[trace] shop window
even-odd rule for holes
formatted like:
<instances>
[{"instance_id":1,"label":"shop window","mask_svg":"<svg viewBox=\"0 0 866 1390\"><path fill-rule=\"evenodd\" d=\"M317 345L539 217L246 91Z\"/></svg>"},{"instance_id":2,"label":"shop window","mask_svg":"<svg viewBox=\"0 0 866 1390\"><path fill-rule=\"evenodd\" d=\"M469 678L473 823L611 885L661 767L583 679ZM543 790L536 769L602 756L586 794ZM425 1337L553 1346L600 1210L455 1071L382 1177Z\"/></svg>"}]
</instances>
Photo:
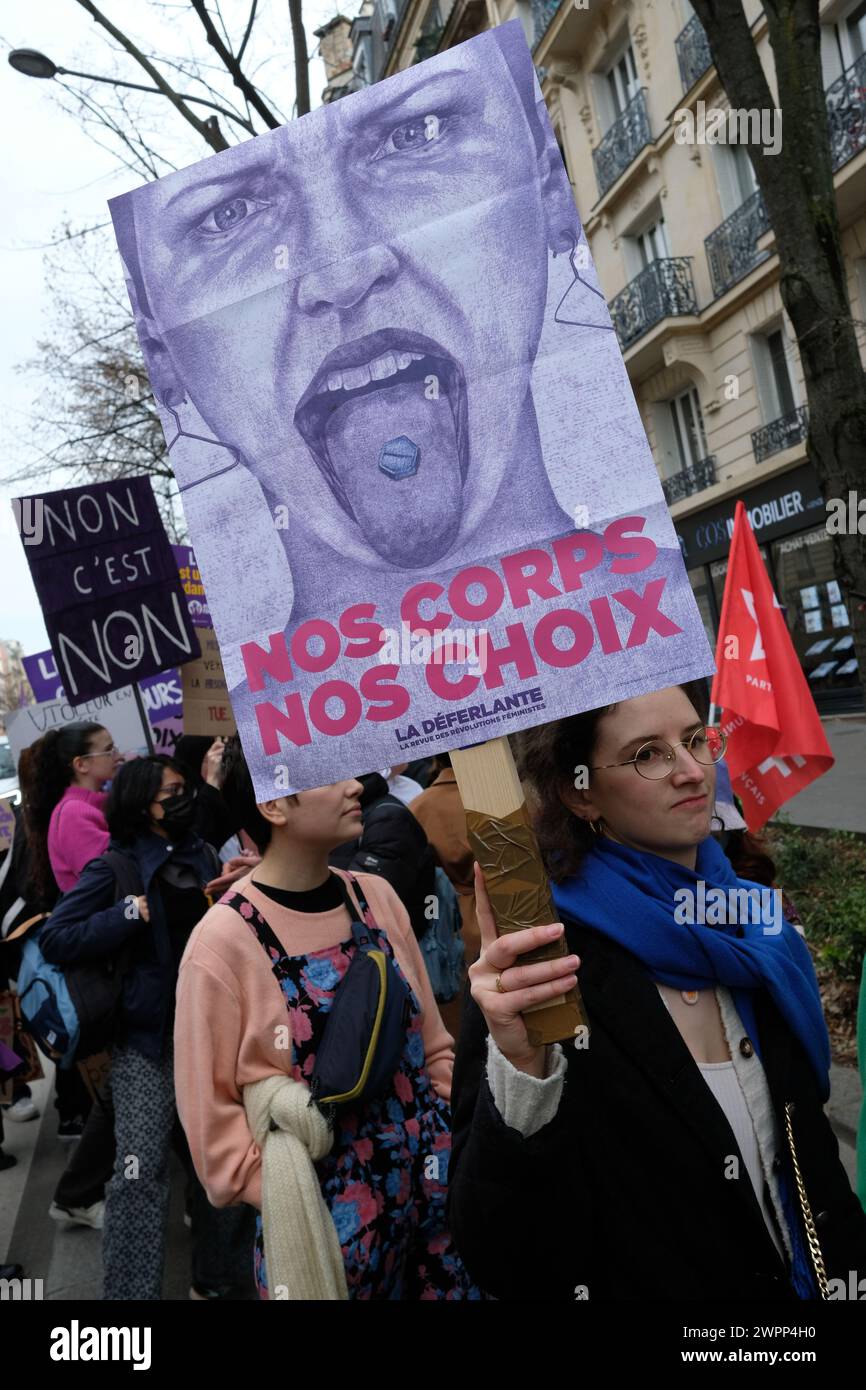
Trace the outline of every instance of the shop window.
<instances>
[{"instance_id":1,"label":"shop window","mask_svg":"<svg viewBox=\"0 0 866 1390\"><path fill-rule=\"evenodd\" d=\"M860 685L849 610L834 571L832 541L824 526L773 542L772 548L779 589L779 598L794 645L813 694L838 694Z\"/></svg>"}]
</instances>

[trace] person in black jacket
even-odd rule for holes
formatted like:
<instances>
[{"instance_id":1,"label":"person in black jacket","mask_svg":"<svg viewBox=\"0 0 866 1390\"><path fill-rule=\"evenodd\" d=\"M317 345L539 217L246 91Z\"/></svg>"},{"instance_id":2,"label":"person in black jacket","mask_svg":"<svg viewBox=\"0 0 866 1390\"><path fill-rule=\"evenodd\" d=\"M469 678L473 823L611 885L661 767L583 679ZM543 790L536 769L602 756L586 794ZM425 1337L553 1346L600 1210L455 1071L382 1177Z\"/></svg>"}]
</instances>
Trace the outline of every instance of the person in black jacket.
<instances>
[{"instance_id":1,"label":"person in black jacket","mask_svg":"<svg viewBox=\"0 0 866 1390\"><path fill-rule=\"evenodd\" d=\"M449 1217L454 1240L472 1276L490 1295L520 1300L811 1299L846 1296L851 1272L866 1276L866 1217L851 1189L824 1106L829 1092L829 1046L814 970L802 935L782 917L775 891L739 880L711 834L716 760L725 752L722 734L704 726L702 695L692 687L673 687L526 732L519 738L519 767L535 801L536 825L562 923L497 937L481 873L475 869L482 953L470 970L471 993L457 1050L452 1094L454 1141L449 1177ZM578 970L586 1022L567 1043L532 1047L520 1011L560 996L575 985ZM552 961L521 965L523 953L563 936L568 954Z\"/></svg>"},{"instance_id":2,"label":"person in black jacket","mask_svg":"<svg viewBox=\"0 0 866 1390\"><path fill-rule=\"evenodd\" d=\"M429 925L428 905L435 900L436 886L435 879L436 859L423 828L406 806L390 793L386 779L378 771L358 778L364 789L361 797L362 835L329 855L329 863L338 868L377 874L387 880L395 890L406 908L416 936L420 939Z\"/></svg>"},{"instance_id":3,"label":"person in black jacket","mask_svg":"<svg viewBox=\"0 0 866 1390\"><path fill-rule=\"evenodd\" d=\"M168 758L149 755L124 764L114 780L105 811L113 849L130 857L140 877L141 894L116 900L116 879L111 865L102 857L91 862L39 931L39 943L47 961L62 965L120 956L124 970L116 1042L112 1049L110 1087L116 1142L115 1170L107 1189L104 1240L104 1295L106 1299L160 1299L169 1201L168 1158L175 1115L172 1040L176 979L188 935L210 905L203 888L219 868L215 851L192 833L194 802L179 766Z\"/></svg>"}]
</instances>

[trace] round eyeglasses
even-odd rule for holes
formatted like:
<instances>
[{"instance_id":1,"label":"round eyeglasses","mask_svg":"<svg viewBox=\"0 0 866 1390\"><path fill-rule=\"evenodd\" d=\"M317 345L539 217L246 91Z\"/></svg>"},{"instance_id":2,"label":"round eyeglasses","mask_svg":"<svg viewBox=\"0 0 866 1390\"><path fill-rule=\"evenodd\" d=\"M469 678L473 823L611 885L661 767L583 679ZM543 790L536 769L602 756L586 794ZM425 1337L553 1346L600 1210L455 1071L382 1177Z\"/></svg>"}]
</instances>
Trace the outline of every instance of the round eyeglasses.
<instances>
[{"instance_id":1,"label":"round eyeglasses","mask_svg":"<svg viewBox=\"0 0 866 1390\"><path fill-rule=\"evenodd\" d=\"M697 729L688 739L672 745L662 740L653 740L641 745L633 757L622 762L592 767L588 770L597 770L634 764L636 771L643 777L650 780L659 780L668 777L673 772L676 762L676 748L685 747L694 759L703 766L717 763L724 755L726 748L726 735L718 727L704 726Z\"/></svg>"}]
</instances>

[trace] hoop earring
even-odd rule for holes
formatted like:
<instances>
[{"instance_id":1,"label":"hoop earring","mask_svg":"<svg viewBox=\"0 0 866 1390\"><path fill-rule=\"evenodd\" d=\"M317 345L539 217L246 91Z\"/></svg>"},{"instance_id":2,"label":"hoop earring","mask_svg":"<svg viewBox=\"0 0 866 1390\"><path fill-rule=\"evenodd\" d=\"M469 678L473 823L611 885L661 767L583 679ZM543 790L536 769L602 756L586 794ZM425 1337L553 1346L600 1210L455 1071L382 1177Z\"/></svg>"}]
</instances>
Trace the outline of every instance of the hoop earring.
<instances>
[{"instance_id":1,"label":"hoop earring","mask_svg":"<svg viewBox=\"0 0 866 1390\"><path fill-rule=\"evenodd\" d=\"M714 807L713 813L711 817L711 833L716 833L712 831L712 825L714 821L718 823L718 831L724 831L725 827L724 822Z\"/></svg>"},{"instance_id":2,"label":"hoop earring","mask_svg":"<svg viewBox=\"0 0 866 1390\"><path fill-rule=\"evenodd\" d=\"M588 823L590 829L595 837L600 838L603 834L603 820L600 816L596 821L589 820Z\"/></svg>"}]
</instances>

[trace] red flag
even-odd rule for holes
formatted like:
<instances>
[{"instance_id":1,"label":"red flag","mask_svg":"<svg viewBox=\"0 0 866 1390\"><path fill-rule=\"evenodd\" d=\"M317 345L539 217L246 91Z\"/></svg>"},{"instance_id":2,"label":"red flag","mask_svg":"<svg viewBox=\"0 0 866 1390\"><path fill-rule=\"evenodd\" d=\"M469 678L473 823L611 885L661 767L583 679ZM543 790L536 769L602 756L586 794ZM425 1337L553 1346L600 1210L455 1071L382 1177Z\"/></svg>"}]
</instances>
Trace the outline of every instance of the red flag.
<instances>
[{"instance_id":1,"label":"red flag","mask_svg":"<svg viewBox=\"0 0 866 1390\"><path fill-rule=\"evenodd\" d=\"M734 789L742 801L748 829L759 830L779 807L832 766L834 761L808 684L801 667L742 501L737 502L716 654L717 672L713 680L712 701L722 709L722 726L728 738L727 760Z\"/></svg>"}]
</instances>

